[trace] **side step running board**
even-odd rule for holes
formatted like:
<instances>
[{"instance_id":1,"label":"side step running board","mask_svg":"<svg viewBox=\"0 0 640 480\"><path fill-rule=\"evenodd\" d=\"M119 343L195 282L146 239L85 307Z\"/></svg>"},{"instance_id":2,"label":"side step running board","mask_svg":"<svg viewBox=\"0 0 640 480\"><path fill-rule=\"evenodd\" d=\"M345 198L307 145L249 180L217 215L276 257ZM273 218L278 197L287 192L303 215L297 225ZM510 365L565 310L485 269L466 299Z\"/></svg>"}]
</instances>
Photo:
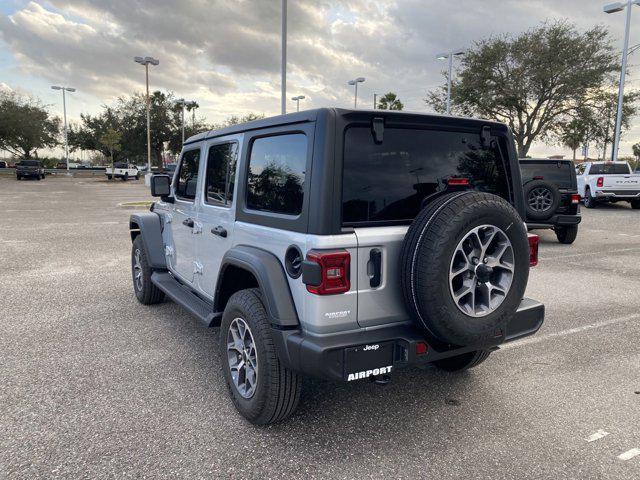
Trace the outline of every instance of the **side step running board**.
<instances>
[{"instance_id":1,"label":"side step running board","mask_svg":"<svg viewBox=\"0 0 640 480\"><path fill-rule=\"evenodd\" d=\"M215 312L212 304L196 295L193 291L180 283L168 272L157 272L152 272L151 281L172 300L184 308L207 326L214 326L219 325L222 314L221 312Z\"/></svg>"}]
</instances>

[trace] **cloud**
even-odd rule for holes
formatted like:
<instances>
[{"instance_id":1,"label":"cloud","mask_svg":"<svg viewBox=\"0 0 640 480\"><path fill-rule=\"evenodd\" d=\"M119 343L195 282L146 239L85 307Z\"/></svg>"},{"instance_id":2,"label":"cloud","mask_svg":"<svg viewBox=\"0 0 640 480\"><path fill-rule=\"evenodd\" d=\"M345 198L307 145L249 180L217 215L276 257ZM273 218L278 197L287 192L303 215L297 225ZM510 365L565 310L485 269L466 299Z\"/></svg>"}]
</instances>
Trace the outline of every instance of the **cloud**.
<instances>
[{"instance_id":1,"label":"cloud","mask_svg":"<svg viewBox=\"0 0 640 480\"><path fill-rule=\"evenodd\" d=\"M25 76L71 85L94 98L96 104L110 103L115 97L144 89L144 71L132 60L135 55L152 55L160 59L160 66L150 69L151 88L173 89L179 96L198 100L209 121L218 121L229 115L253 112L279 114L280 77L280 2L273 0L185 0L178 2L171 0L39 0L27 3L8 16L0 16L0 36ZM600 2L540 0L521 1L517 0L461 0L454 4L437 0L302 0L288 3L288 96L304 94L303 108L351 105L354 91L345 83L351 78L362 75L368 79L359 90L362 105L370 107L373 93L396 92L409 109L426 111L423 101L426 91L442 83L443 64L434 58L439 51L472 45L478 39L510 32L516 34L549 19L568 18L584 30L599 22L609 25L616 40L622 37L623 17L602 14Z\"/></svg>"}]
</instances>

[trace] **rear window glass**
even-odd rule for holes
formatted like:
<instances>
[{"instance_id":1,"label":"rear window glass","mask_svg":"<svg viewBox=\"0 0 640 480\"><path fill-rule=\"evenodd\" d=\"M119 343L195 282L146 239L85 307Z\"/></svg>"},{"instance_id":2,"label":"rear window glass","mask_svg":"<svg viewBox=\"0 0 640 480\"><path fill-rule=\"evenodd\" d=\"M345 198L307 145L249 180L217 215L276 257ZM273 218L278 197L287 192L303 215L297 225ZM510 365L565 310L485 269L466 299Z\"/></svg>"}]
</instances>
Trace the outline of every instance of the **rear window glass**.
<instances>
[{"instance_id":1,"label":"rear window glass","mask_svg":"<svg viewBox=\"0 0 640 480\"><path fill-rule=\"evenodd\" d=\"M480 134L428 130L385 128L383 142L377 145L374 141L369 127L351 127L345 133L342 211L343 224L351 224L377 222L410 222L421 209L425 198L446 188L448 179L454 177L468 178L477 190L493 193L509 199L508 183L499 153L493 149L480 148Z\"/></svg>"},{"instance_id":2,"label":"rear window glass","mask_svg":"<svg viewBox=\"0 0 640 480\"><path fill-rule=\"evenodd\" d=\"M575 187L573 179L573 175L575 171L573 166L566 162L551 162L547 161L541 162L521 162L520 167L523 184L535 180L544 180L552 183L556 185L560 188L570 189Z\"/></svg>"},{"instance_id":3,"label":"rear window glass","mask_svg":"<svg viewBox=\"0 0 640 480\"><path fill-rule=\"evenodd\" d=\"M290 215L298 215L302 212L303 194L307 156L307 139L305 135L296 133L255 139L252 145L249 163L247 194L247 207L254 210L264 211Z\"/></svg>"},{"instance_id":4,"label":"rear window glass","mask_svg":"<svg viewBox=\"0 0 640 480\"><path fill-rule=\"evenodd\" d=\"M631 173L628 164L623 163L621 164L612 164L595 164L591 166L589 173L591 175L600 175L615 174L622 175Z\"/></svg>"},{"instance_id":5,"label":"rear window glass","mask_svg":"<svg viewBox=\"0 0 640 480\"><path fill-rule=\"evenodd\" d=\"M25 160L21 162L20 161L20 165L25 166L38 166L40 165L39 161L33 160Z\"/></svg>"}]
</instances>

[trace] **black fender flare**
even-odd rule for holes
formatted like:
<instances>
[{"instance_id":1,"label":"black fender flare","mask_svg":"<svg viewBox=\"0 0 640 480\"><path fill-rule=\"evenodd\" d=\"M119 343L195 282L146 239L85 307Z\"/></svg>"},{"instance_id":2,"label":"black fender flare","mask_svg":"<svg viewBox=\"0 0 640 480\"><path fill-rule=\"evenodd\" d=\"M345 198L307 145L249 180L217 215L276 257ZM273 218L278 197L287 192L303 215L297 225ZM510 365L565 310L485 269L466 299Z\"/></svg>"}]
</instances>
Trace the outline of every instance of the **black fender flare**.
<instances>
[{"instance_id":1,"label":"black fender flare","mask_svg":"<svg viewBox=\"0 0 640 480\"><path fill-rule=\"evenodd\" d=\"M131 214L129 222L129 227L132 241L141 234L147 257L150 265L153 269L162 270L167 270L166 262L162 237L162 226L160 217L157 213L149 212Z\"/></svg>"},{"instance_id":2,"label":"black fender flare","mask_svg":"<svg viewBox=\"0 0 640 480\"><path fill-rule=\"evenodd\" d=\"M226 268L232 265L250 272L256 279L262 295L262 299L273 327L281 329L299 328L299 322L293 299L282 263L274 254L258 248L245 245L238 245L227 251L223 256L216 286L215 305L219 306L219 295Z\"/></svg>"}]
</instances>

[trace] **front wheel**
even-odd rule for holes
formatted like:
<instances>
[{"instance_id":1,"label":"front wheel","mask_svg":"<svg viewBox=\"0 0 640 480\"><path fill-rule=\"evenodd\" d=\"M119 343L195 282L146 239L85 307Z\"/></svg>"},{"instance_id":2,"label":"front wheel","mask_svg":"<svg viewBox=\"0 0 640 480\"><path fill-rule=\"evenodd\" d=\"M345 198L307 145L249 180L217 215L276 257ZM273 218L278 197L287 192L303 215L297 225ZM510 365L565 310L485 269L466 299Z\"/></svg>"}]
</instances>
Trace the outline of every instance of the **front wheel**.
<instances>
[{"instance_id":1,"label":"front wheel","mask_svg":"<svg viewBox=\"0 0 640 480\"><path fill-rule=\"evenodd\" d=\"M125 175L121 177L122 182L123 181L127 181L128 179L128 173L125 173Z\"/></svg>"},{"instance_id":2,"label":"front wheel","mask_svg":"<svg viewBox=\"0 0 640 480\"><path fill-rule=\"evenodd\" d=\"M440 360L433 362L436 367L442 370L451 372L467 370L480 364L488 358L491 352L487 350L480 350Z\"/></svg>"},{"instance_id":3,"label":"front wheel","mask_svg":"<svg viewBox=\"0 0 640 480\"><path fill-rule=\"evenodd\" d=\"M112 178L112 175L107 175L108 180L112 180L113 176Z\"/></svg>"},{"instance_id":4,"label":"front wheel","mask_svg":"<svg viewBox=\"0 0 640 480\"><path fill-rule=\"evenodd\" d=\"M568 226L560 226L555 229L555 231L558 241L563 244L572 244L575 240L577 236L578 230L578 225L570 225Z\"/></svg>"},{"instance_id":5,"label":"front wheel","mask_svg":"<svg viewBox=\"0 0 640 480\"><path fill-rule=\"evenodd\" d=\"M232 400L237 410L250 422L257 425L268 425L282 420L290 416L296 408L300 397L302 380L299 374L284 367L280 362L272 336L269 320L258 289L246 289L235 293L229 300L225 308L220 329L219 347L220 361Z\"/></svg>"},{"instance_id":6,"label":"front wheel","mask_svg":"<svg viewBox=\"0 0 640 480\"><path fill-rule=\"evenodd\" d=\"M20 175L17 175L17 181L20 181L22 178Z\"/></svg>"},{"instance_id":7,"label":"front wheel","mask_svg":"<svg viewBox=\"0 0 640 480\"><path fill-rule=\"evenodd\" d=\"M141 235L138 235L133 242L132 251L132 276L135 295L139 302L145 305L157 304L164 300L164 294L156 285L151 282L152 271L147 259L147 255Z\"/></svg>"}]
</instances>

